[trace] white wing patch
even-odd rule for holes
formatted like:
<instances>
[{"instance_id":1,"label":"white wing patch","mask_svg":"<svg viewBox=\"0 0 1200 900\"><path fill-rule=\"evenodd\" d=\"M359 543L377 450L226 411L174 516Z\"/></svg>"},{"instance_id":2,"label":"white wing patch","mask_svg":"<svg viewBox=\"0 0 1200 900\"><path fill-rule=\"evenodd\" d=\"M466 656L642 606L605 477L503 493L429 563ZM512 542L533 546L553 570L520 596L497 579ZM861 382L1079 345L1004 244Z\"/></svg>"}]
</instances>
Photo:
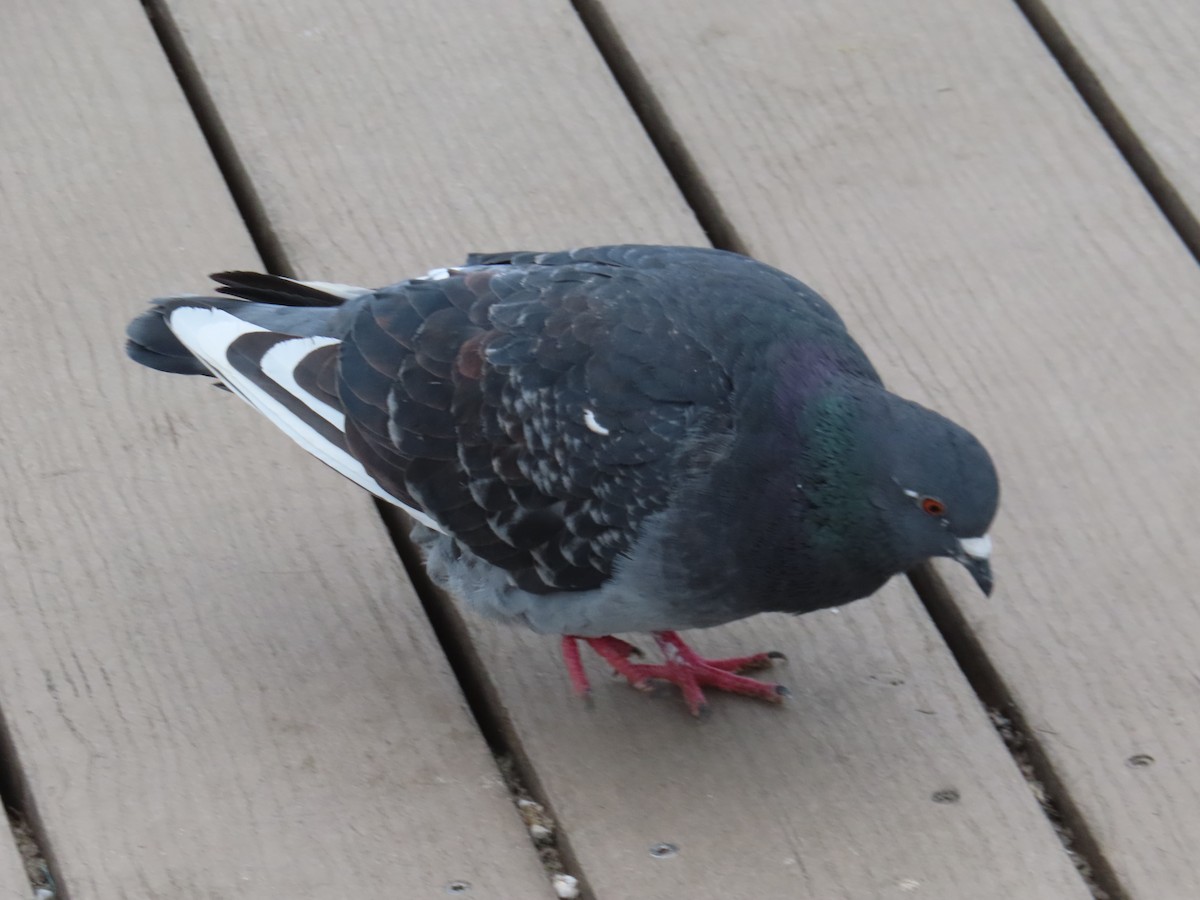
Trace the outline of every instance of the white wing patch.
<instances>
[{"instance_id":1,"label":"white wing patch","mask_svg":"<svg viewBox=\"0 0 1200 900\"><path fill-rule=\"evenodd\" d=\"M345 428L345 414L301 388L295 379L294 370L308 354L321 347L340 343L337 339L330 337L308 337L280 342L265 353L260 362L261 371L344 434Z\"/></svg>"},{"instance_id":2,"label":"white wing patch","mask_svg":"<svg viewBox=\"0 0 1200 900\"><path fill-rule=\"evenodd\" d=\"M167 325L183 344L231 390L264 415L305 450L376 496L399 507L423 525L444 533L443 529L426 514L400 501L389 493L366 471L361 462L323 436L310 424L235 368L228 360L227 350L234 341L247 334L269 330L242 320L224 311L212 308L182 306L168 314ZM344 415L299 386L293 374L296 367L310 352L339 341L327 336L282 340L263 355L260 368L264 375L340 431L344 431Z\"/></svg>"}]
</instances>

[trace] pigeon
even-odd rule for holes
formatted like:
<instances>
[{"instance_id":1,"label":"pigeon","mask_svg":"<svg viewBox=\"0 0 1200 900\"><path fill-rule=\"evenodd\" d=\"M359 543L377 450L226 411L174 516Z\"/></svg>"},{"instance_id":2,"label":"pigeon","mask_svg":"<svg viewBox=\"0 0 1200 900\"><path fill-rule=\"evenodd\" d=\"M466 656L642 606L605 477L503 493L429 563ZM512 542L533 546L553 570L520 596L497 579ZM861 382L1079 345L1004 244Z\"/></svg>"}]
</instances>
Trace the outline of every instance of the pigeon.
<instances>
[{"instance_id":1,"label":"pigeon","mask_svg":"<svg viewBox=\"0 0 1200 900\"><path fill-rule=\"evenodd\" d=\"M579 649L584 643L637 689L662 680L678 686L692 714L706 712L705 688L779 701L788 691L745 673L770 666L781 653L705 659L685 642L678 631L716 626L764 612L808 613L868 597L892 577L933 557L948 557L964 565L986 595L992 590L990 526L999 505L999 478L985 447L961 425L889 391L832 306L800 280L746 256L716 249L627 244L545 252L474 253L463 263L375 289L244 272L217 273L214 295L159 298L127 327L127 352L134 361L164 372L209 376L255 408L310 453L382 500L408 513L430 577L478 613L559 637L569 680L582 696L591 690ZM616 632L652 634L664 659L653 665Z\"/></svg>"}]
</instances>

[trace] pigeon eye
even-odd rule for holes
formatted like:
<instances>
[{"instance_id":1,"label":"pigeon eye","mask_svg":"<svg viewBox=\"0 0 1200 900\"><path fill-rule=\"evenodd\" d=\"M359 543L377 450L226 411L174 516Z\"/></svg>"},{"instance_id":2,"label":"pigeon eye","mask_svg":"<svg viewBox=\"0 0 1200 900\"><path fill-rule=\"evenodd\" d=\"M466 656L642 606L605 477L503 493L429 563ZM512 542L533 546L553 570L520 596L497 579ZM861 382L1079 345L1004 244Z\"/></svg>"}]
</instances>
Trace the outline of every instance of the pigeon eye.
<instances>
[{"instance_id":1,"label":"pigeon eye","mask_svg":"<svg viewBox=\"0 0 1200 900\"><path fill-rule=\"evenodd\" d=\"M920 501L920 505L924 512L933 517L941 517L945 515L947 511L946 505L941 501L933 497L923 497Z\"/></svg>"}]
</instances>

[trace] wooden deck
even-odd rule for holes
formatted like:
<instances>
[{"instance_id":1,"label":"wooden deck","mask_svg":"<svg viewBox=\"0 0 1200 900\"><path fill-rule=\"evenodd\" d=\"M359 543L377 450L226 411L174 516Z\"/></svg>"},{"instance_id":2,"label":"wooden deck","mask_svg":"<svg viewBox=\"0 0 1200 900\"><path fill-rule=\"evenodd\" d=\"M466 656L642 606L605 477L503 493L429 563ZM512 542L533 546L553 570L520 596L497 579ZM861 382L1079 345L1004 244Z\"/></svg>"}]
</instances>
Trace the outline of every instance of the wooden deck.
<instances>
[{"instance_id":1,"label":"wooden deck","mask_svg":"<svg viewBox=\"0 0 1200 900\"><path fill-rule=\"evenodd\" d=\"M817 0L340 1L136 0L9 0L0 40L0 252L6 274L0 571L0 794L30 825L68 900L554 898L549 874L562 867L592 900L903 900L1196 900L1200 895L1200 454L1200 90L1200 5L1187 1ZM713 242L753 254L807 279L839 307L895 389L964 421L994 450L1004 483L995 596L986 602L958 572L941 566L837 613L759 618L695 636L714 652L769 646L787 652L792 701L781 710L718 696L710 721L694 723L678 701L602 682L590 709L570 696L554 641L464 618L430 591L421 604L376 506L241 405L193 380L149 374L124 360L121 329L149 296L203 288L208 271L261 266L314 278L381 283L485 249L548 248L611 241ZM33 896L15 845L0 828L0 900ZM554 851L532 842L513 792L542 803L556 822Z\"/></svg>"}]
</instances>

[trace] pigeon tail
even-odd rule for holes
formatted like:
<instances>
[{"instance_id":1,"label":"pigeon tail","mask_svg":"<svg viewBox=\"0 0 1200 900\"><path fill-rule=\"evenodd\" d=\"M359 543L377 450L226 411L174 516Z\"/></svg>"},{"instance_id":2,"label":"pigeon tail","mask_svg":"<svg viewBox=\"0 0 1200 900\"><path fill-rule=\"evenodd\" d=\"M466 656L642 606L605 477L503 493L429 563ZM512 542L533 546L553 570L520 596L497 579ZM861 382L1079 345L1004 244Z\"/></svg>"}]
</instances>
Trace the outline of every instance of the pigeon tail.
<instances>
[{"instance_id":1,"label":"pigeon tail","mask_svg":"<svg viewBox=\"0 0 1200 900\"><path fill-rule=\"evenodd\" d=\"M182 307L222 310L237 318L274 331L298 337L329 336L341 338L342 307L369 293L369 289L322 282L305 282L279 276L248 272L222 272L210 276L222 286L216 289L223 297L184 295L154 300L150 310L133 320L127 328L127 353L134 361L154 369L177 374L210 375L215 374L185 346L169 325L170 313Z\"/></svg>"},{"instance_id":2,"label":"pigeon tail","mask_svg":"<svg viewBox=\"0 0 1200 900\"><path fill-rule=\"evenodd\" d=\"M256 409L309 453L378 497L400 507L423 524L440 531L438 523L382 486L364 467L348 446L346 414L332 378L342 340L331 335L274 331L254 321L245 313L269 311L274 308L252 303L208 298L176 298L159 302L143 319L154 314L177 345L226 387ZM150 351L174 361L180 354L170 347Z\"/></svg>"},{"instance_id":3,"label":"pigeon tail","mask_svg":"<svg viewBox=\"0 0 1200 900\"><path fill-rule=\"evenodd\" d=\"M245 303L241 301L195 296L189 297L161 298L153 301L150 309L133 320L126 329L126 353L135 362L156 370L177 374L196 375L213 375L214 373L189 350L168 325L170 312L183 306L211 309L228 309L235 315L238 307L245 307Z\"/></svg>"},{"instance_id":4,"label":"pigeon tail","mask_svg":"<svg viewBox=\"0 0 1200 900\"><path fill-rule=\"evenodd\" d=\"M370 292L370 289L343 284L315 281L301 281L282 276L246 271L230 271L211 274L211 278L221 285L216 292L241 299L280 306L303 307L337 307L350 300Z\"/></svg>"}]
</instances>

